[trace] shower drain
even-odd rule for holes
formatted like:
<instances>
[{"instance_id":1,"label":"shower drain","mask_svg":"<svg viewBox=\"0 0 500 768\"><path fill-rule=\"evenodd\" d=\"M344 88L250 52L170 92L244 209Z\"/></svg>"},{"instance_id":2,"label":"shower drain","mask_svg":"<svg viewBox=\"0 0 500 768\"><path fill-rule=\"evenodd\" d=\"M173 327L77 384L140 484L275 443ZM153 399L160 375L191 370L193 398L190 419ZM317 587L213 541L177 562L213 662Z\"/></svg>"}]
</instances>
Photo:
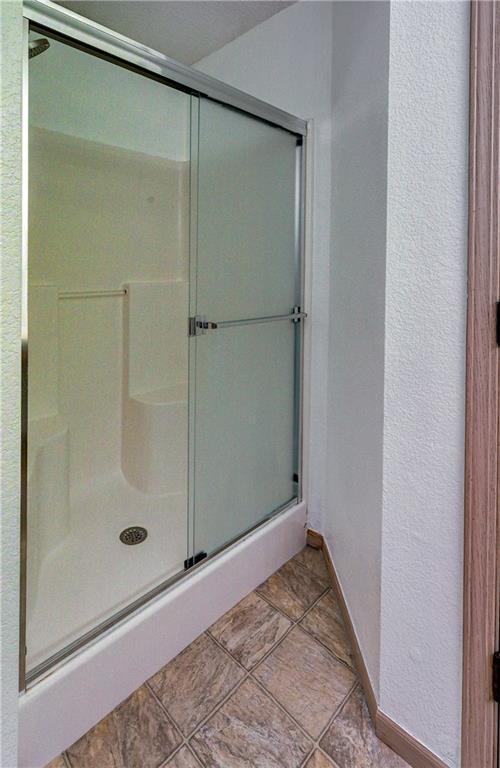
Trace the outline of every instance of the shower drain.
<instances>
[{"instance_id":1,"label":"shower drain","mask_svg":"<svg viewBox=\"0 0 500 768\"><path fill-rule=\"evenodd\" d=\"M134 545L138 544L142 542L146 539L148 534L147 530L143 527L139 526L130 526L125 529L121 532L119 537L121 542L127 545Z\"/></svg>"}]
</instances>

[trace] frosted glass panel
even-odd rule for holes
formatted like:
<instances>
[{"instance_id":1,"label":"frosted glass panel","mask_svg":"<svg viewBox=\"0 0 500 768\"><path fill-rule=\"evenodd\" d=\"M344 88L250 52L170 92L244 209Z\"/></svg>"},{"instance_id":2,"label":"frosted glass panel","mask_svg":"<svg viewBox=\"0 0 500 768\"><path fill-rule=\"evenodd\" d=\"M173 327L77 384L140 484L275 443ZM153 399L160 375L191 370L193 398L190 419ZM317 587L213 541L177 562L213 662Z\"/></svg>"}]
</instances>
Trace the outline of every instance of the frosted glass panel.
<instances>
[{"instance_id":1,"label":"frosted glass panel","mask_svg":"<svg viewBox=\"0 0 500 768\"><path fill-rule=\"evenodd\" d=\"M200 105L198 230L198 308L212 320L239 319L285 313L298 303L294 241L295 223L296 137L285 131L202 98Z\"/></svg>"},{"instance_id":2,"label":"frosted glass panel","mask_svg":"<svg viewBox=\"0 0 500 768\"><path fill-rule=\"evenodd\" d=\"M196 407L196 484L195 551L211 552L258 523L294 496L294 381L293 374L296 326L289 322L277 322L220 329L197 339Z\"/></svg>"},{"instance_id":3,"label":"frosted glass panel","mask_svg":"<svg viewBox=\"0 0 500 768\"><path fill-rule=\"evenodd\" d=\"M186 328L188 313L190 133L190 96L52 39L49 48L29 62L29 225L28 334L29 338L28 461L27 665L32 669L182 570L188 551L187 500L188 351ZM148 532L141 542L138 530L138 526Z\"/></svg>"},{"instance_id":4,"label":"frosted glass panel","mask_svg":"<svg viewBox=\"0 0 500 768\"><path fill-rule=\"evenodd\" d=\"M299 304L300 286L295 237L297 140L293 134L205 99L200 99L198 182L198 227L195 313L218 325L193 339L196 372L194 478L194 554L211 553L270 516L277 509L293 499L297 492L296 459L296 355L298 326L288 319L259 322L250 321L289 314L293 306ZM239 325L233 321L249 321Z\"/></svg>"}]
</instances>

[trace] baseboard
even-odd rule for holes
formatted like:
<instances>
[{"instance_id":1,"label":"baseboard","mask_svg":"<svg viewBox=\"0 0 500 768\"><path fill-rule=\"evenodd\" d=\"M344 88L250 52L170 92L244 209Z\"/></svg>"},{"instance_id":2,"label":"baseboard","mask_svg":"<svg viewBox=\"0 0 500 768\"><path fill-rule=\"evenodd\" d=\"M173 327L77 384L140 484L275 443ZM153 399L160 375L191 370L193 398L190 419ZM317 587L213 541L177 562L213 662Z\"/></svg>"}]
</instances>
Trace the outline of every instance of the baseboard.
<instances>
[{"instance_id":1,"label":"baseboard","mask_svg":"<svg viewBox=\"0 0 500 768\"><path fill-rule=\"evenodd\" d=\"M318 549L323 549L324 541L323 536L311 529L307 529L307 545L313 548Z\"/></svg>"},{"instance_id":2,"label":"baseboard","mask_svg":"<svg viewBox=\"0 0 500 768\"><path fill-rule=\"evenodd\" d=\"M371 717L378 737L395 752L414 768L448 768L441 759L405 730L387 715L380 710L371 681L350 616L345 599L335 568L329 548L322 534L308 528L307 535L307 542L310 546L322 550L329 573L332 585L337 597L352 648L355 667L364 691Z\"/></svg>"},{"instance_id":3,"label":"baseboard","mask_svg":"<svg viewBox=\"0 0 500 768\"><path fill-rule=\"evenodd\" d=\"M328 546L322 535L310 529L307 532L307 541L311 546L315 546L322 549L333 588L336 593L352 649L355 667L364 691L371 717L375 724L376 718L378 706L374 690L359 645L358 639L352 623L351 619L343 593L333 562Z\"/></svg>"}]
</instances>

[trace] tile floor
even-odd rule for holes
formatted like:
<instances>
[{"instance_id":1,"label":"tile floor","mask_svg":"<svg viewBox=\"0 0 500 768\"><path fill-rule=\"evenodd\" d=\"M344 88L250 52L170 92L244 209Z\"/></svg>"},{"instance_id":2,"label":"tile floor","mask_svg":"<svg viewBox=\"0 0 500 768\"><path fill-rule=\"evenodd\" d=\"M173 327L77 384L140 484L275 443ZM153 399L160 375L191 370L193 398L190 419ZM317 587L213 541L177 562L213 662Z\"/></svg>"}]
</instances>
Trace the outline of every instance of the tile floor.
<instances>
[{"instance_id":1,"label":"tile floor","mask_svg":"<svg viewBox=\"0 0 500 768\"><path fill-rule=\"evenodd\" d=\"M321 551L307 547L237 605L82 738L50 764L50 768L228 768L408 768L406 763L376 738L352 663L352 657L337 601L331 587Z\"/></svg>"}]
</instances>

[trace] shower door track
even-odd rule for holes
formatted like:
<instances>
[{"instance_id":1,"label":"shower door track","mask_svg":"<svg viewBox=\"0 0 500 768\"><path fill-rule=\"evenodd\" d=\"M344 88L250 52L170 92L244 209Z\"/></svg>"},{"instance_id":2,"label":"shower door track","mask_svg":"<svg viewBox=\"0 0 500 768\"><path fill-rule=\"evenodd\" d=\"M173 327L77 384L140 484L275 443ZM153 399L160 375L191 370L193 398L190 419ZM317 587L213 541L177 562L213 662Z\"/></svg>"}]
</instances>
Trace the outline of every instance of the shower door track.
<instances>
[{"instance_id":1,"label":"shower door track","mask_svg":"<svg viewBox=\"0 0 500 768\"><path fill-rule=\"evenodd\" d=\"M135 69L142 70L162 79L173 86L194 94L199 94L257 117L301 136L305 136L307 132L307 121L297 117L186 65L179 62L88 19L82 17L64 7L58 6L48 0L23 0L24 16L38 28L47 30L94 52L123 62Z\"/></svg>"},{"instance_id":2,"label":"shower door track","mask_svg":"<svg viewBox=\"0 0 500 768\"><path fill-rule=\"evenodd\" d=\"M311 154L308 145L308 121L297 117L104 27L48 0L23 0L24 25L22 137L22 337L21 353L22 373L21 438L21 562L19 691L44 677L69 658L183 579L188 572L181 572L161 583L144 595L130 603L73 642L27 672L26 667L26 594L27 544L28 353L27 293L28 289L28 38L30 29L47 33L63 42L191 94L195 109L198 96L202 96L295 134L297 138L295 220L295 251L300 277L300 307L294 307L288 315L220 322L220 327L287 319L298 324L296 364L301 367L296 378L295 408L298 415L295 440L299 481L297 495L270 513L257 524L223 545L197 566L189 569L189 574L200 568L302 500L304 411L304 362L309 351L304 349L304 319L307 315L310 286L305 267L306 159ZM124 295L125 291L112 289L99 295ZM69 293L59 298L73 298Z\"/></svg>"}]
</instances>

